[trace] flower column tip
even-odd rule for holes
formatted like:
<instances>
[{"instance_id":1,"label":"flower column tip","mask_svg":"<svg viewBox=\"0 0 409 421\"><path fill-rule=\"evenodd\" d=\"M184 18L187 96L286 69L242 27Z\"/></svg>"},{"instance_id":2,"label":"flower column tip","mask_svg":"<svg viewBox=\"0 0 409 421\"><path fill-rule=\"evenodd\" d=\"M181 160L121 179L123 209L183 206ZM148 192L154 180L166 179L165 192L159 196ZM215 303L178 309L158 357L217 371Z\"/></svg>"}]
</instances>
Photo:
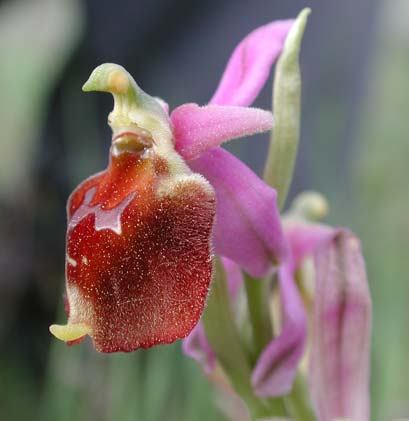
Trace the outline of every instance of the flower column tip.
<instances>
[{"instance_id":1,"label":"flower column tip","mask_svg":"<svg viewBox=\"0 0 409 421\"><path fill-rule=\"evenodd\" d=\"M122 66L111 63L104 63L93 70L90 76L82 88L83 92L99 91L110 92L118 94L125 94L128 90L130 85L129 74Z\"/></svg>"},{"instance_id":2,"label":"flower column tip","mask_svg":"<svg viewBox=\"0 0 409 421\"><path fill-rule=\"evenodd\" d=\"M82 88L83 92L89 92L94 91L111 93L114 98L114 107L108 118L108 122L113 132L113 138L123 132L134 132L138 133L142 129L149 132L149 136L157 143L165 144L165 149L173 149L173 135L170 126L169 118L167 113L156 99L142 90L125 68L117 64L111 63L104 63L95 68Z\"/></svg>"}]
</instances>

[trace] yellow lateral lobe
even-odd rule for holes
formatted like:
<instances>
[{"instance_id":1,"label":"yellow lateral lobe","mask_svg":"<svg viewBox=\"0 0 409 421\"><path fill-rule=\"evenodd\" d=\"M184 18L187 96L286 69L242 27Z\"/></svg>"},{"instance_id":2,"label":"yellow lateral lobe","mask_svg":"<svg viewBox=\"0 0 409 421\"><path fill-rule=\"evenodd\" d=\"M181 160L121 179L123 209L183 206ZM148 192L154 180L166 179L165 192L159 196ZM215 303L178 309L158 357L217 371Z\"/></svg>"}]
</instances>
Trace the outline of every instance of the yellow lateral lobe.
<instances>
[{"instance_id":1,"label":"yellow lateral lobe","mask_svg":"<svg viewBox=\"0 0 409 421\"><path fill-rule=\"evenodd\" d=\"M65 342L72 341L76 340L88 334L90 334L91 330L88 326L82 323L73 324L61 325L54 324L49 327L50 332L57 338Z\"/></svg>"}]
</instances>

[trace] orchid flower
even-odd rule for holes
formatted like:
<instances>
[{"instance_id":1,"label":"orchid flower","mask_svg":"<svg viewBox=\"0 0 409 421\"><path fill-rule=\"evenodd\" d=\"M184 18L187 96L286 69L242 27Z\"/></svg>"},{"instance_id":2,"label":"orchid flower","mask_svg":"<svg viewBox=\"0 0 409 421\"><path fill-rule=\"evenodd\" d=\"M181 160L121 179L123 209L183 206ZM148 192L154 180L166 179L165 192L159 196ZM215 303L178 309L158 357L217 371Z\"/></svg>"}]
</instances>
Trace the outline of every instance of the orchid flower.
<instances>
[{"instance_id":1,"label":"orchid flower","mask_svg":"<svg viewBox=\"0 0 409 421\"><path fill-rule=\"evenodd\" d=\"M279 53L293 21L289 20L270 23L252 32L235 49L217 90L208 106L186 104L177 108L168 116L166 104L142 91L125 69L115 64L103 64L93 71L82 90L110 92L114 97L114 107L107 120L113 131L108 168L86 180L70 195L67 206L68 222L66 256L66 294L68 321L67 325L52 325L49 330L58 338L70 344L77 343L89 335L96 349L103 352L131 351L173 341L187 336L196 325L203 311L212 275L212 244L216 253L230 258L254 276L263 276L287 256L276 201L276 193L241 162L219 146L230 139L270 130L273 123L271 112L247 107L255 98L267 79L271 65Z\"/></svg>"},{"instance_id":2,"label":"orchid flower","mask_svg":"<svg viewBox=\"0 0 409 421\"><path fill-rule=\"evenodd\" d=\"M314 219L324 215L327 206L320 196L307 194L299 198L294 207L285 219L285 236L289 246L289 258L283 263L278 272L279 285L283 314L281 333L268 344L257 360L252 373L252 384L256 395L264 398L284 395L291 391L293 380L304 351L306 332L305 308L295 280L295 274L300 272L305 262L313 260L314 268L313 272L312 313L313 331L311 331L308 369L312 402L319 420L326 421L340 418L369 420L369 354L371 315L371 304L364 264L358 240L352 233L344 229L308 222L306 217L310 217L313 208ZM208 343L203 328L199 324L184 342L184 352L203 365L208 375L216 368L217 358ZM224 261L228 284L238 285L243 280L237 272L239 268L232 262ZM230 294L232 302L236 299L235 294Z\"/></svg>"},{"instance_id":3,"label":"orchid flower","mask_svg":"<svg viewBox=\"0 0 409 421\"><path fill-rule=\"evenodd\" d=\"M299 284L300 272L305 262L313 259L314 264L313 277L315 292L313 296L313 333L309 332L308 339L311 344L309 358L310 397L316 414L321 421L344 417L367 420L369 416L368 392L369 380L369 346L371 306L363 260L357 239L354 235L343 229L336 229L308 221L322 218L327 212L326 202L319 195L308 193L299 197L291 211L283 219L285 223L285 237L281 239L283 249L288 250L276 269L282 314L277 325L279 333L267 332L271 339L257 355L257 359L244 374L244 383L247 376L251 377L252 392L246 391L240 394L250 407L255 394L268 406L268 399L288 395L288 404L294 408L289 413L304 420L316 419L308 401L299 396L294 381L303 356L307 337L307 318ZM300 78L298 66L298 55L300 42L305 24L307 12L300 15L289 34L277 70L275 82L274 105L280 112L280 125L274 132L271 151L276 153L268 156L267 165L278 164L278 169L266 168L265 176L279 189L282 205L288 188L294 162L299 130L299 100ZM200 323L184 342L183 347L184 352L202 364L209 375L214 372L221 355L220 366L231 372L227 356L220 346L220 342L210 329L213 342L217 347L215 352L208 342L204 327ZM237 286L237 271L250 272L236 260L233 264L237 266L232 280L232 269L223 262L228 285L233 284ZM288 415L286 409L278 406L275 415ZM230 293L230 307L234 307L235 296ZM260 325L253 325L254 332L260 334ZM354 353L350 354L347 347L351 341ZM253 305L247 291L249 311ZM280 157L288 161L284 164L280 163ZM261 408L260 414L265 414L265 409ZM263 282L254 279L249 282Z\"/></svg>"},{"instance_id":4,"label":"orchid flower","mask_svg":"<svg viewBox=\"0 0 409 421\"><path fill-rule=\"evenodd\" d=\"M369 375L371 316L371 302L363 257L359 241L354 234L344 228L332 228L325 225L292 219L290 215L285 224L286 237L289 241L295 267L300 269L305 259L312 258L313 265L312 308L311 316L312 326L310 341L308 372L312 402L319 421L329 421L334 419L369 420ZM322 211L325 207L316 195L307 194L298 202L308 201L313 204L308 207L310 211L315 205L316 215L322 215ZM260 364L257 375L261 377L269 377ZM260 359L268 360L268 348ZM264 397L268 392L266 387L262 392ZM302 271L300 275L302 281Z\"/></svg>"},{"instance_id":5,"label":"orchid flower","mask_svg":"<svg viewBox=\"0 0 409 421\"><path fill-rule=\"evenodd\" d=\"M307 358L311 401L318 419L324 421L345 417L365 421L369 418L368 370L371 306L364 264L358 240L349 231L316 223L326 213L326 202L315 195L302 195L282 218L279 211L284 202L291 179L299 135L300 81L298 58L300 44L309 10L305 9L296 20L277 21L258 28L243 39L233 52L215 94L207 105L184 104L171 111L165 102L143 92L125 69L115 64L103 64L93 71L82 90L110 92L114 97L114 107L107 120L113 133L107 169L87 179L73 191L67 205L68 222L66 256L66 305L69 323L49 327L55 336L69 344L75 344L90 336L96 349L102 352L131 351L185 338L182 350L202 365L209 376L219 363L230 387L242 398L254 416L289 415L282 399L273 399L292 393L302 357ZM272 65L283 49L277 68L273 100L277 119L269 155L265 182L240 161L220 146L231 139L271 130L273 126L272 112L249 107L265 84ZM277 281L280 315L275 322L276 332L271 328L272 296L262 303L265 324L252 323L253 340L262 329L263 337L252 351L246 350L232 314L244 282L249 312L255 308L248 285L259 285L274 277ZM306 262L312 263L312 314L303 301ZM207 299L215 265L218 269L211 293L203 323L199 322ZM232 364L230 350L240 354ZM307 320L313 320L313 331L307 328ZM213 253L219 256L223 266L213 259ZM236 349L222 346L233 341ZM225 304L224 311L216 313Z\"/></svg>"},{"instance_id":6,"label":"orchid flower","mask_svg":"<svg viewBox=\"0 0 409 421\"><path fill-rule=\"evenodd\" d=\"M314 253L316 275L315 296L313 319L313 332L309 371L311 395L319 421L329 421L335 419L370 420L369 377L371 322L371 302L366 275L365 266L358 239L350 232L343 230L334 230L330 238L320 244Z\"/></svg>"}]
</instances>

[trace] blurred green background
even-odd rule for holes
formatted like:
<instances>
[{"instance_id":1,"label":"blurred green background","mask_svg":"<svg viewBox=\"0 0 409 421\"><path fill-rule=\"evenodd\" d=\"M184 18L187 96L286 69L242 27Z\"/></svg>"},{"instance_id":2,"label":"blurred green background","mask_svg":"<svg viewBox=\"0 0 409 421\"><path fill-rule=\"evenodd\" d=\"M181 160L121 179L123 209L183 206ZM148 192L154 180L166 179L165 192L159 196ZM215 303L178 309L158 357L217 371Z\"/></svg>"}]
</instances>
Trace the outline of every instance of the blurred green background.
<instances>
[{"instance_id":1,"label":"blurred green background","mask_svg":"<svg viewBox=\"0 0 409 421\"><path fill-rule=\"evenodd\" d=\"M237 42L253 28L272 20L293 17L306 5L313 10L305 35L301 60L303 75L303 115L302 138L291 196L307 188L323 192L331 203L330 224L350 226L362 239L374 304L372 371L372 420L383 420L409 416L409 365L408 361L409 287L409 201L407 182L409 147L409 124L405 116L409 106L409 4L408 0L283 1L150 0L134 1L0 0L0 124L2 129L0 163L0 420L224 420L219 407L220 396L193 361L182 356L179 343L130 354L98 355L88 343L69 348L49 336L48 325L56 320L63 320L62 295L64 272L65 199L78 182L106 165L111 134L105 120L112 106L110 96L83 94L80 88L94 67L109 60L126 66L145 91L164 98L173 107L184 102L205 103L211 97L229 55ZM261 173L268 137L261 136L235 142L227 147ZM255 104L264 108L271 108L271 80Z\"/></svg>"}]
</instances>

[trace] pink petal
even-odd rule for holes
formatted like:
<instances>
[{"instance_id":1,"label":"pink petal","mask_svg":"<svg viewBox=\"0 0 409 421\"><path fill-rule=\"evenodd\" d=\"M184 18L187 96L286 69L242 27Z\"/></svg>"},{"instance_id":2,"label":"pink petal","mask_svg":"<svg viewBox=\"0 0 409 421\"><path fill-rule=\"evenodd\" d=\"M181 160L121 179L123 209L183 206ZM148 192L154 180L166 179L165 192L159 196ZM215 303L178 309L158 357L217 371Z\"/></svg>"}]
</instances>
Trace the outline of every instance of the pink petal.
<instances>
[{"instance_id":1,"label":"pink petal","mask_svg":"<svg viewBox=\"0 0 409 421\"><path fill-rule=\"evenodd\" d=\"M248 273L254 277L259 278L271 272L272 268L285 258L287 254L287 245L283 235L276 199L276 192L264 182L242 162L231 154L221 148L216 148L207 152L197 159L187 162L193 171L201 173L212 185L215 189L217 202L216 211L216 222L214 227L213 242L216 254L225 256L233 260Z\"/></svg>"},{"instance_id":2,"label":"pink petal","mask_svg":"<svg viewBox=\"0 0 409 421\"><path fill-rule=\"evenodd\" d=\"M287 221L284 228L286 237L289 243L292 257L292 261L294 268L298 267L302 259L308 255L311 255L318 245L319 243L329 239L334 235L334 228L321 224L317 224L295 221Z\"/></svg>"},{"instance_id":3,"label":"pink petal","mask_svg":"<svg viewBox=\"0 0 409 421\"><path fill-rule=\"evenodd\" d=\"M301 299L298 292L291 269L289 265L283 265L279 272L279 281L281 298L283 305L284 322L281 334L270 343L261 354L253 371L252 378L252 384L255 392L258 396L263 397L279 396L288 393L291 389L299 361L303 354L306 332L306 320Z\"/></svg>"},{"instance_id":4,"label":"pink petal","mask_svg":"<svg viewBox=\"0 0 409 421\"><path fill-rule=\"evenodd\" d=\"M222 78L216 91L210 103L214 104L223 105L227 104L234 105L246 106L252 103L255 99L264 85L270 74L270 68L281 51L287 34L294 21L291 20L273 22L263 26L253 31L243 39L235 49L228 63Z\"/></svg>"},{"instance_id":5,"label":"pink petal","mask_svg":"<svg viewBox=\"0 0 409 421\"><path fill-rule=\"evenodd\" d=\"M270 130L273 124L273 118L271 112L259 109L253 108L230 106L208 106L200 107L196 104L185 104L172 111L171 118L176 145L176 149L185 160L190 160L198 157L206 151L215 147L226 141L236 138Z\"/></svg>"},{"instance_id":6,"label":"pink petal","mask_svg":"<svg viewBox=\"0 0 409 421\"><path fill-rule=\"evenodd\" d=\"M213 370L216 364L216 356L207 340L204 329L201 323L199 322L189 335L183 340L182 345L182 349L185 354L193 359L202 366L206 374L210 374Z\"/></svg>"},{"instance_id":7,"label":"pink petal","mask_svg":"<svg viewBox=\"0 0 409 421\"><path fill-rule=\"evenodd\" d=\"M371 302L363 259L359 242L352 233L339 229L332 238L321 244L315 255L316 277L316 295L314 307L314 335L311 353L310 381L312 398L320 421L328 421L338 418L365 421L369 419L369 371L371 316Z\"/></svg>"}]
</instances>

